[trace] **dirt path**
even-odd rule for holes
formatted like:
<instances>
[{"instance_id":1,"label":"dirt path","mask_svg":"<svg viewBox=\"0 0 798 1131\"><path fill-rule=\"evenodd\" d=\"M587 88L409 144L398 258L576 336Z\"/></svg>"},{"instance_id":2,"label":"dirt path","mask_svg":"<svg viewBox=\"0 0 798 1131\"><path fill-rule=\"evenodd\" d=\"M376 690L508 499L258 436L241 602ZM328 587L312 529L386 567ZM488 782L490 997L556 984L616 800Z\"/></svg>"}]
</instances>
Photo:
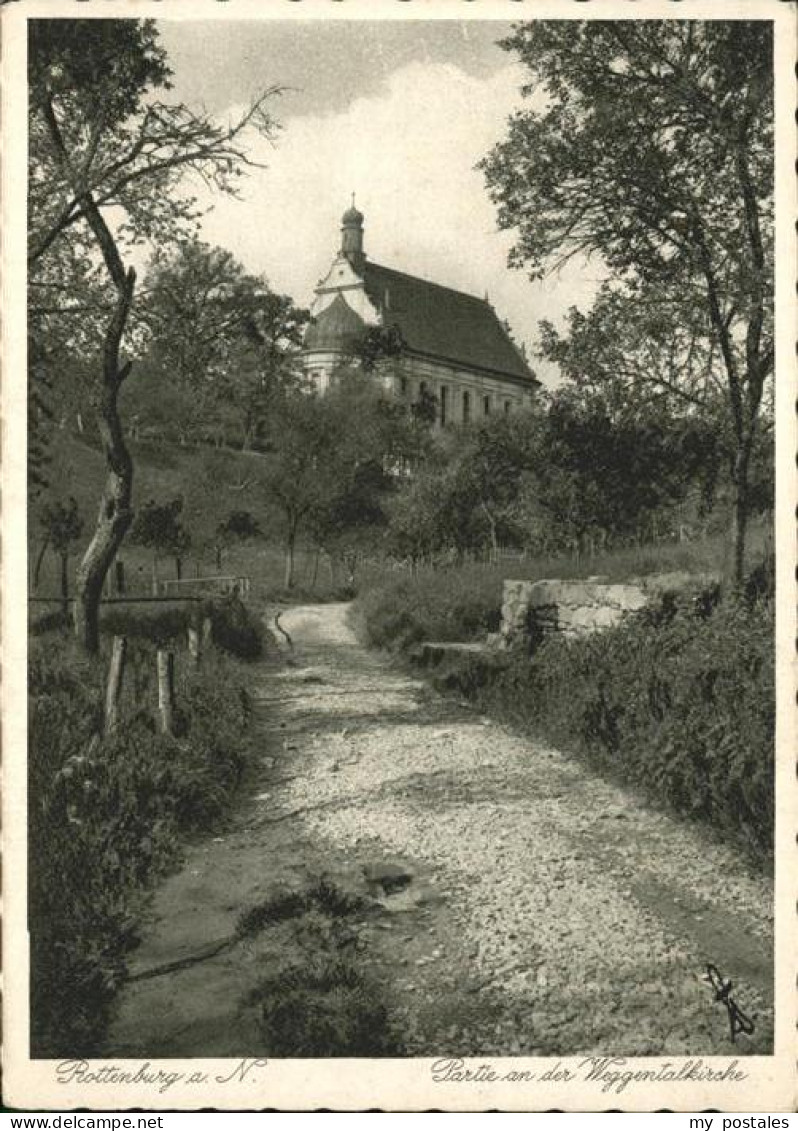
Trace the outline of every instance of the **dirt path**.
<instances>
[{"instance_id":1,"label":"dirt path","mask_svg":"<svg viewBox=\"0 0 798 1131\"><path fill-rule=\"evenodd\" d=\"M326 872L355 887L391 868L413 880L379 899L378 914L355 924L357 954L378 974L412 1055L726 1054L768 1051L772 1040L772 888L732 851L701 831L643 806L636 797L594 775L580 763L530 741L438 694L359 645L347 624L346 605L293 608L280 618L295 644L291 665L266 672L259 685L258 714L264 760L249 797L223 834L190 848L184 868L161 887L108 1043L109 1056L244 1056L264 1052L249 997L253 984L293 943L288 927L264 933L262 938L230 942L240 913L261 901L278 885L298 886ZM709 962L734 982L733 997L756 1025L754 1035L730 1042L727 1012L702 977Z\"/></svg>"}]
</instances>

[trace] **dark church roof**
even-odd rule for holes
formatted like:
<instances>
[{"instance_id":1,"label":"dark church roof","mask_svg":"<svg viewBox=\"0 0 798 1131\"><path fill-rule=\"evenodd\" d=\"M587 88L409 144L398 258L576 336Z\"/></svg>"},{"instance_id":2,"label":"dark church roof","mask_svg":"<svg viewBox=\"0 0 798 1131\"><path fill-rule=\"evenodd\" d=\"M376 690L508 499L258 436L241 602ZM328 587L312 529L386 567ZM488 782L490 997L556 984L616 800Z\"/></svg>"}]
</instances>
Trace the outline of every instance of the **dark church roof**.
<instances>
[{"instance_id":1,"label":"dark church roof","mask_svg":"<svg viewBox=\"0 0 798 1131\"><path fill-rule=\"evenodd\" d=\"M382 313L384 325L398 327L407 348L413 352L537 384L524 359L488 301L367 261L362 271L367 295Z\"/></svg>"}]
</instances>

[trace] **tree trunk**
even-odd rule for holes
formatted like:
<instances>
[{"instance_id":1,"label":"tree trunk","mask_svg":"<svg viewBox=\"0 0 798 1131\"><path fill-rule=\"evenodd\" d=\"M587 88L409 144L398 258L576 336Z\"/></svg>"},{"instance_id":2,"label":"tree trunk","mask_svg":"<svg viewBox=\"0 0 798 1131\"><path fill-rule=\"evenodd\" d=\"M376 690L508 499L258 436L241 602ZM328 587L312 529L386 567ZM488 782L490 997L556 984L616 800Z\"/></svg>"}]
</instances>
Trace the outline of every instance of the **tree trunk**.
<instances>
[{"instance_id":1,"label":"tree trunk","mask_svg":"<svg viewBox=\"0 0 798 1131\"><path fill-rule=\"evenodd\" d=\"M88 653L96 653L99 648L99 606L106 575L133 520L132 506L133 463L125 442L118 410L118 393L130 370L131 362L119 367L119 351L121 339L127 320L135 284L135 273L131 268L126 277L126 285L119 295L116 309L106 332L104 347L104 382L100 400L98 425L106 461L107 475L93 536L78 569L76 578L75 631Z\"/></svg>"},{"instance_id":2,"label":"tree trunk","mask_svg":"<svg viewBox=\"0 0 798 1131\"><path fill-rule=\"evenodd\" d=\"M293 532L288 534L285 550L285 563L284 586L287 589L292 589L294 582L295 539L295 535Z\"/></svg>"},{"instance_id":3,"label":"tree trunk","mask_svg":"<svg viewBox=\"0 0 798 1131\"><path fill-rule=\"evenodd\" d=\"M314 555L312 572L310 584L311 589L315 588L318 576L320 557L320 549L316 547Z\"/></svg>"},{"instance_id":4,"label":"tree trunk","mask_svg":"<svg viewBox=\"0 0 798 1131\"><path fill-rule=\"evenodd\" d=\"M125 444L117 411L117 389L105 391L101 409L100 430L105 450L108 472L99 510L96 529L76 574L77 599L75 606L75 629L86 650L95 654L99 648L99 605L106 576L133 518L131 506L133 466Z\"/></svg>"},{"instance_id":5,"label":"tree trunk","mask_svg":"<svg viewBox=\"0 0 798 1131\"><path fill-rule=\"evenodd\" d=\"M744 441L738 448L734 457L732 469L732 486L733 490L727 574L732 589L741 589L745 574L745 556L748 515L748 485L751 445L751 441Z\"/></svg>"},{"instance_id":6,"label":"tree trunk","mask_svg":"<svg viewBox=\"0 0 798 1131\"><path fill-rule=\"evenodd\" d=\"M354 590L358 557L356 552L344 556L347 574L347 587Z\"/></svg>"},{"instance_id":7,"label":"tree trunk","mask_svg":"<svg viewBox=\"0 0 798 1131\"><path fill-rule=\"evenodd\" d=\"M490 548L490 559L494 562L498 562L499 551L496 522L489 508L485 502L481 500L480 506L487 520L489 526Z\"/></svg>"},{"instance_id":8,"label":"tree trunk","mask_svg":"<svg viewBox=\"0 0 798 1131\"><path fill-rule=\"evenodd\" d=\"M68 568L68 552L60 551L60 583L62 606L64 614L67 617L69 613L69 591Z\"/></svg>"},{"instance_id":9,"label":"tree trunk","mask_svg":"<svg viewBox=\"0 0 798 1131\"><path fill-rule=\"evenodd\" d=\"M32 587L34 592L38 590L41 569L44 557L49 545L49 538L46 537L43 541L36 559L33 576Z\"/></svg>"}]
</instances>

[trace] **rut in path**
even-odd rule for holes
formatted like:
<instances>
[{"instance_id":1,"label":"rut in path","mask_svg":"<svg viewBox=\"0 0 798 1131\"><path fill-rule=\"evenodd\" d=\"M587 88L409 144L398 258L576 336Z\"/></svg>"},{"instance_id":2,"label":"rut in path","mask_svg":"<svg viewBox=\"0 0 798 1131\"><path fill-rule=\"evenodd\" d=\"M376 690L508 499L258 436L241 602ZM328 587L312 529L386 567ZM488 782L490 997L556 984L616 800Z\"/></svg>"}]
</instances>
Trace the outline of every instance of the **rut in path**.
<instances>
[{"instance_id":1,"label":"rut in path","mask_svg":"<svg viewBox=\"0 0 798 1131\"><path fill-rule=\"evenodd\" d=\"M189 849L184 868L161 887L142 943L107 1046L109 1056L239 1056L260 1054L258 1029L245 1004L248 990L274 956L265 943L231 942L237 917L280 883L295 883L326 871L362 879L364 870L398 862L414 879L384 901L385 915L358 926L361 960L376 969L413 1055L730 1054L767 1053L772 1043L772 887L733 850L718 843L709 833L645 806L638 797L602 779L581 764L431 691L358 643L349 626L345 604L290 608L280 618L294 645L289 665L264 672L256 694L263 745L263 768L228 830ZM734 1000L756 1024L753 1035L731 1042L726 1012L703 977L709 962L734 982Z\"/></svg>"}]
</instances>

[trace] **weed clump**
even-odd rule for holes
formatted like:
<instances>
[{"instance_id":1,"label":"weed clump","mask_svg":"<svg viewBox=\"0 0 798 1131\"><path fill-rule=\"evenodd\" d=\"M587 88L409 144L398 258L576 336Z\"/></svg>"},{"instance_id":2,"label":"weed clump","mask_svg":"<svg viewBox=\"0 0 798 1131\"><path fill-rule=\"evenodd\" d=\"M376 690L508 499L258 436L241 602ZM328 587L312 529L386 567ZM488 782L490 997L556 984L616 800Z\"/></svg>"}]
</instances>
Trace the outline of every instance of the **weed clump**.
<instances>
[{"instance_id":1,"label":"weed clump","mask_svg":"<svg viewBox=\"0 0 798 1131\"><path fill-rule=\"evenodd\" d=\"M308 888L302 890L284 889L278 891L267 899L243 912L239 917L236 932L239 937L247 937L255 934L272 924L295 918L314 910L332 919L342 919L366 910L370 904L362 897L345 891L324 875Z\"/></svg>"},{"instance_id":2,"label":"weed clump","mask_svg":"<svg viewBox=\"0 0 798 1131\"><path fill-rule=\"evenodd\" d=\"M390 1012L375 977L364 972L360 964L334 954L324 953L310 956L304 961L261 980L250 996L250 1002L258 1007L261 1030L268 1055L280 1057L370 1057L403 1055L403 1044L392 1023Z\"/></svg>"},{"instance_id":3,"label":"weed clump","mask_svg":"<svg viewBox=\"0 0 798 1131\"><path fill-rule=\"evenodd\" d=\"M281 965L279 969L261 978L247 996L246 1004L255 1009L266 1055L293 1057L378 1056L401 1055L404 1048L385 996L384 988L358 955L362 946L351 926L351 919L369 909L370 901L323 876L302 890L284 889L242 914L237 925L237 936L246 938L278 923L292 922L292 937L300 956Z\"/></svg>"}]
</instances>

